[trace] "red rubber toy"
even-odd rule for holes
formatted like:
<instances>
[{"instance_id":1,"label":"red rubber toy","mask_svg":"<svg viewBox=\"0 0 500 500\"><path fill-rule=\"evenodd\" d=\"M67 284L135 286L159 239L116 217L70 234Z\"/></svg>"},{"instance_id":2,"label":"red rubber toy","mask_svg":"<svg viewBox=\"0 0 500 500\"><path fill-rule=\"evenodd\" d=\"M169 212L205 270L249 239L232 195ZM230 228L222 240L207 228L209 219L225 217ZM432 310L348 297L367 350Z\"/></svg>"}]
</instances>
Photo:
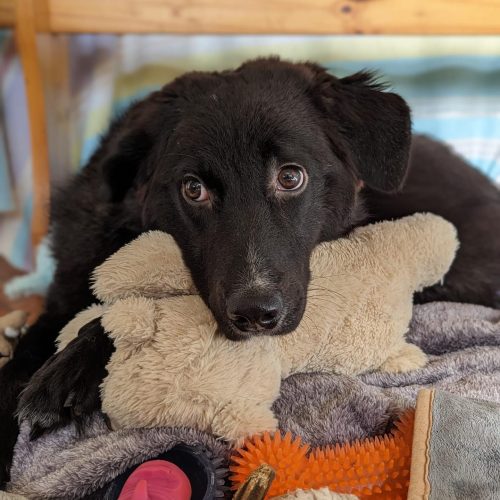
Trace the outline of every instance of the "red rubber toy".
<instances>
[{"instance_id":1,"label":"red rubber toy","mask_svg":"<svg viewBox=\"0 0 500 500\"><path fill-rule=\"evenodd\" d=\"M165 460L154 460L143 463L128 477L117 500L190 500L191 496L191 486L188 478L181 469L174 464Z\"/></svg>"}]
</instances>

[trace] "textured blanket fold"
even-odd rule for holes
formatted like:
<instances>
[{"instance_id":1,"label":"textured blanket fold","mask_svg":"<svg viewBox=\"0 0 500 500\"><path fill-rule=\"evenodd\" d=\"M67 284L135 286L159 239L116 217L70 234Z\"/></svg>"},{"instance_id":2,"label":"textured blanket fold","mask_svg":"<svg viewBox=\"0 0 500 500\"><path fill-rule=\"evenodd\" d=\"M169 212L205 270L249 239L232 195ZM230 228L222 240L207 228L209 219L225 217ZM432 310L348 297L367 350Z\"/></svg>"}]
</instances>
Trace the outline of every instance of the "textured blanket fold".
<instances>
[{"instance_id":1,"label":"textured blanket fold","mask_svg":"<svg viewBox=\"0 0 500 500\"><path fill-rule=\"evenodd\" d=\"M404 374L372 373L357 377L337 376L319 373L297 374L283 381L280 398L273 405L282 429L292 431L314 446L348 441L386 433L402 410L414 405L417 392L425 387L437 387L451 393L500 403L500 312L479 306L447 303L434 303L415 307L408 339L433 356L428 366L420 370ZM28 441L29 429L23 425L16 448L9 491L24 495L30 498L82 498L102 487L127 468L155 456L180 442L201 444L215 456L224 457L229 451L224 443L210 436L185 429L150 429L108 432L102 420L97 416L89 425L84 437L78 437L72 425L34 442Z\"/></svg>"},{"instance_id":2,"label":"textured blanket fold","mask_svg":"<svg viewBox=\"0 0 500 500\"><path fill-rule=\"evenodd\" d=\"M109 432L104 420L100 415L96 415L88 423L84 436L80 436L74 425L70 425L54 433L43 436L34 442L29 442L29 430L26 425L22 426L16 452L15 463L12 470L12 482L9 490L30 498L58 498L63 499L82 498L101 489L102 494L93 498L105 498L105 486L113 479L126 470L164 452L181 443L204 447L211 456L226 459L229 449L223 442L209 435L189 429L182 428L170 429L165 428L125 430Z\"/></svg>"},{"instance_id":3,"label":"textured blanket fold","mask_svg":"<svg viewBox=\"0 0 500 500\"><path fill-rule=\"evenodd\" d=\"M442 391L424 390L419 393L416 411L413 444L411 478L407 500L468 500L472 499L495 500L500 498L500 405L486 401L475 400L454 395Z\"/></svg>"}]
</instances>

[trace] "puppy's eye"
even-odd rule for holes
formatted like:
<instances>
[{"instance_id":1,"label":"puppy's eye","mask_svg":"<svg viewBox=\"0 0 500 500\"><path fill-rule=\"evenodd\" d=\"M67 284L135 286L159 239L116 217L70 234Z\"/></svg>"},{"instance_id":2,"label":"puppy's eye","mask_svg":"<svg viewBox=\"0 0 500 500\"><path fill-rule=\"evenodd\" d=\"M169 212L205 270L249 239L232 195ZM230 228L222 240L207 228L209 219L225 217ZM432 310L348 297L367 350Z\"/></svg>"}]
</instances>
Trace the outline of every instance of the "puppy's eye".
<instances>
[{"instance_id":1,"label":"puppy's eye","mask_svg":"<svg viewBox=\"0 0 500 500\"><path fill-rule=\"evenodd\" d=\"M188 202L193 203L200 203L205 202L209 200L209 195L208 191L201 180L197 177L193 175L186 175L183 180L182 187L182 193L184 197Z\"/></svg>"},{"instance_id":2,"label":"puppy's eye","mask_svg":"<svg viewBox=\"0 0 500 500\"><path fill-rule=\"evenodd\" d=\"M305 175L304 170L300 166L293 164L289 164L281 167L278 173L277 179L276 188L281 191L294 191L299 190L303 186L305 179Z\"/></svg>"}]
</instances>

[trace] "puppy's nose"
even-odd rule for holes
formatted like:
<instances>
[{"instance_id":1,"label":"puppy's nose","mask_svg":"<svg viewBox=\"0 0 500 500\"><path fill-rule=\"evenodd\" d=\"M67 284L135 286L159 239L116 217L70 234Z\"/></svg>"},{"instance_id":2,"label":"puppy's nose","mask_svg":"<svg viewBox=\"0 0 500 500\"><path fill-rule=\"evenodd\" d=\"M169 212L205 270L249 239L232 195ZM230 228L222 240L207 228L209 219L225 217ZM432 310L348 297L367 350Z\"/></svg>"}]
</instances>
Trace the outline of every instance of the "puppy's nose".
<instances>
[{"instance_id":1,"label":"puppy's nose","mask_svg":"<svg viewBox=\"0 0 500 500\"><path fill-rule=\"evenodd\" d=\"M271 294L267 295L257 294L238 294L230 297L227 303L227 315L235 327L244 332L254 332L273 329L278 324L283 312L283 300L280 294Z\"/></svg>"}]
</instances>

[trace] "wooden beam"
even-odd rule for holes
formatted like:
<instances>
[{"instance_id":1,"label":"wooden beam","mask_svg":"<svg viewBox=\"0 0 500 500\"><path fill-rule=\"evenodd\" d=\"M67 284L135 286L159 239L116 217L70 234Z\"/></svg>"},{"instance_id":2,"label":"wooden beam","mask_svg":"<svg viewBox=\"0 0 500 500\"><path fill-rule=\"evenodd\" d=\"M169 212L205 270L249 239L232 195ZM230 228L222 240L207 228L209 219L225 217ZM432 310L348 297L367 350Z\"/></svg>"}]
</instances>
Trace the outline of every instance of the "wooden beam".
<instances>
[{"instance_id":1,"label":"wooden beam","mask_svg":"<svg viewBox=\"0 0 500 500\"><path fill-rule=\"evenodd\" d=\"M9 28L14 26L15 18L15 0L0 0L0 28Z\"/></svg>"},{"instance_id":2,"label":"wooden beam","mask_svg":"<svg viewBox=\"0 0 500 500\"><path fill-rule=\"evenodd\" d=\"M32 242L35 247L46 234L48 229L48 222L50 187L50 175L46 126L45 101L42 78L36 42L36 32L34 3L38 0L16 0L16 41L22 64L26 89L31 141L31 150L33 174L33 201L32 224Z\"/></svg>"},{"instance_id":3,"label":"wooden beam","mask_svg":"<svg viewBox=\"0 0 500 500\"><path fill-rule=\"evenodd\" d=\"M37 0L37 25L39 29L55 32L126 33L209 33L228 34L232 33L279 34L471 34L500 34L500 0Z\"/></svg>"}]
</instances>

